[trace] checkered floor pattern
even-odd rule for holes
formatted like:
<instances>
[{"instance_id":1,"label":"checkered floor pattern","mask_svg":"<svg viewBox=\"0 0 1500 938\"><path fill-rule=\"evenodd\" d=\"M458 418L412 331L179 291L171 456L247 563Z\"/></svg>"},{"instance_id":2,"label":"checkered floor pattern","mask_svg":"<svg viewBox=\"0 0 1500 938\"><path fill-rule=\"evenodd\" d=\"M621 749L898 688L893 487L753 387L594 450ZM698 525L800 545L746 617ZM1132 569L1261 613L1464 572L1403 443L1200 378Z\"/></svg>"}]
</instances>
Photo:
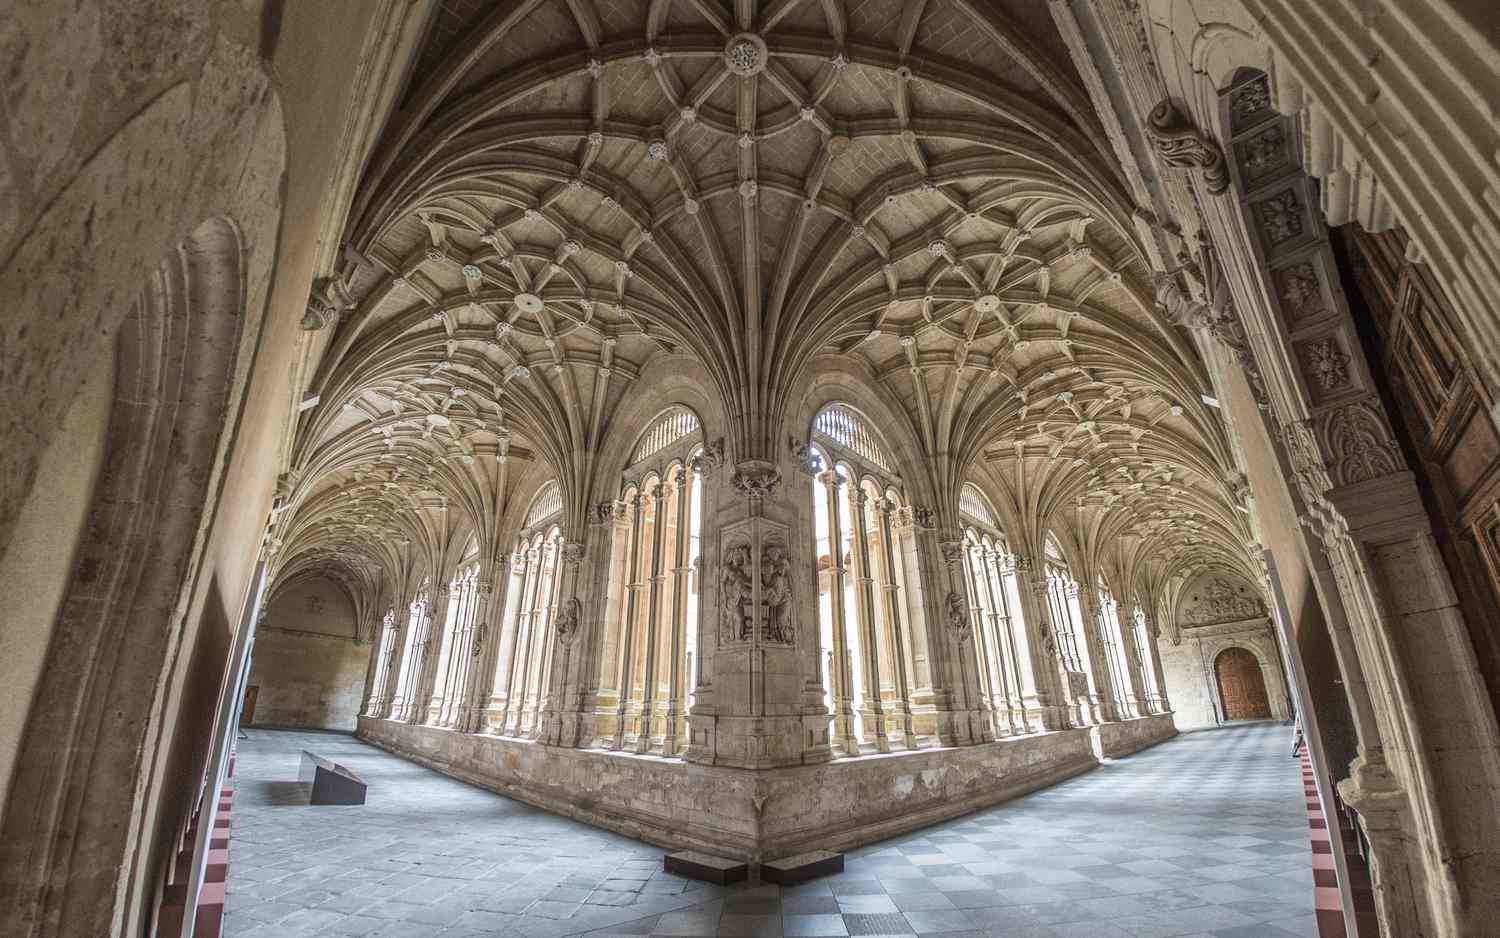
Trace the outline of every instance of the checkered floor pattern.
<instances>
[{"instance_id":1,"label":"checkered floor pattern","mask_svg":"<svg viewBox=\"0 0 1500 938\"><path fill-rule=\"evenodd\" d=\"M564 936L761 936L767 938L886 935L1015 938L1317 938L1311 863L1299 766L1290 754L1291 728L1274 724L1251 724L1188 734L1035 794L847 854L845 873L793 888L742 885L723 890L662 873L659 849L552 815L457 782L342 736L258 731L241 743L225 935L235 938L329 935L560 938ZM307 747L347 764L372 784L364 808L308 807L296 778L297 750Z\"/></svg>"}]
</instances>

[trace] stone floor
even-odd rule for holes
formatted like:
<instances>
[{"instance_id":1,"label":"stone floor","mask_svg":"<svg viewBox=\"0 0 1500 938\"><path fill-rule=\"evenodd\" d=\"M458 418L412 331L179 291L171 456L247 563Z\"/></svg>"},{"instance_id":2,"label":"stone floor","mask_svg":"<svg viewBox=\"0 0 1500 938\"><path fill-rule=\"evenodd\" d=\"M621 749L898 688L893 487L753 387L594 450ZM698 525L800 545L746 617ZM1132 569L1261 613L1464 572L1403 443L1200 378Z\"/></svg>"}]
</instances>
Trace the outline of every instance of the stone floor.
<instances>
[{"instance_id":1,"label":"stone floor","mask_svg":"<svg viewBox=\"0 0 1500 938\"><path fill-rule=\"evenodd\" d=\"M226 935L235 938L333 935L560 938L565 935L786 936L944 935L953 938L1165 938L1278 938L1316 935L1306 819L1297 762L1290 757L1290 729L1273 723L1191 733L1027 797L848 854L845 873L791 889L743 885L724 890L661 873L660 849L558 817L454 781L351 739L333 734L254 731L239 743L228 887ZM306 747L348 765L372 785L364 807L309 807L297 779L298 751Z\"/></svg>"}]
</instances>

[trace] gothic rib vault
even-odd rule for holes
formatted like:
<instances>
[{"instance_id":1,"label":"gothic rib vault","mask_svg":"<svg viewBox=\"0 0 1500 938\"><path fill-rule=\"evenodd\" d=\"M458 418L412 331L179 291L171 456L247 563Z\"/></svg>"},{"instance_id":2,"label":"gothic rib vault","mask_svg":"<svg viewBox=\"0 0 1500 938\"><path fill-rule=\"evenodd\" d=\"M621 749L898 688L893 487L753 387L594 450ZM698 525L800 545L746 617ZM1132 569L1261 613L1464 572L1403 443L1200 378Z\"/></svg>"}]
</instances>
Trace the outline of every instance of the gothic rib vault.
<instances>
[{"instance_id":1,"label":"gothic rib vault","mask_svg":"<svg viewBox=\"0 0 1500 938\"><path fill-rule=\"evenodd\" d=\"M929 508L945 538L961 529L956 496L964 480L978 483L996 507L1016 554L1040 557L1050 530L1079 570L1098 570L1167 617L1180 587L1206 564L1256 577L1237 503L1244 496L1222 425L1202 401L1210 383L1191 343L1156 304L1143 227L1084 89L1046 15L1012 19L982 4L940 3L785 3L774 5L529 3L508 5L476 20L440 23L357 195L341 279L320 283L305 326L335 328L313 387L319 403L297 426L292 466L280 489L278 584L304 569L330 570L355 595L365 636L419 569L452 566L472 535L488 568L508 554L529 496L548 478L560 484L566 539L582 544L590 506L612 498L619 468L600 459L615 424L624 402L652 396L660 363L686 361L722 406L729 463L784 461L788 437L806 438L792 416L812 377L829 369L858 374L902 422L882 429L910 459L900 469L911 502Z\"/></svg>"}]
</instances>

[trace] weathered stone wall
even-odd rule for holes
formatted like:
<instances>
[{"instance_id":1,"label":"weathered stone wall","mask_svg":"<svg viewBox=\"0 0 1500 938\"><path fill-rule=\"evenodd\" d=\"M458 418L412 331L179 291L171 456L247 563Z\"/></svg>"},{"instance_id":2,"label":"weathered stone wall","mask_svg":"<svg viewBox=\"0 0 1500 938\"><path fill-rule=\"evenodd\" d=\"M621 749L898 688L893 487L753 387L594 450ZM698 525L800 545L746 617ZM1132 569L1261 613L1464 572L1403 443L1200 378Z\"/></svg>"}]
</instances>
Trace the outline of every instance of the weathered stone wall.
<instances>
[{"instance_id":1,"label":"weathered stone wall","mask_svg":"<svg viewBox=\"0 0 1500 938\"><path fill-rule=\"evenodd\" d=\"M846 849L970 812L1081 773L1097 765L1088 730L1071 730L1003 740L976 746L897 753L802 767L758 772L619 753L549 747L523 740L469 734L361 716L358 734L361 738L450 775L564 815L668 847L702 847L727 856L774 858L814 848Z\"/></svg>"},{"instance_id":2,"label":"weathered stone wall","mask_svg":"<svg viewBox=\"0 0 1500 938\"><path fill-rule=\"evenodd\" d=\"M1099 758L1119 758L1147 748L1177 735L1178 731L1172 712L1122 721L1100 724L1089 729L1095 756Z\"/></svg>"},{"instance_id":3,"label":"weathered stone wall","mask_svg":"<svg viewBox=\"0 0 1500 938\"><path fill-rule=\"evenodd\" d=\"M342 730L355 730L369 656L369 646L356 643L352 638L262 626L257 632L253 663L247 684L258 688L252 725L290 726Z\"/></svg>"}]
</instances>

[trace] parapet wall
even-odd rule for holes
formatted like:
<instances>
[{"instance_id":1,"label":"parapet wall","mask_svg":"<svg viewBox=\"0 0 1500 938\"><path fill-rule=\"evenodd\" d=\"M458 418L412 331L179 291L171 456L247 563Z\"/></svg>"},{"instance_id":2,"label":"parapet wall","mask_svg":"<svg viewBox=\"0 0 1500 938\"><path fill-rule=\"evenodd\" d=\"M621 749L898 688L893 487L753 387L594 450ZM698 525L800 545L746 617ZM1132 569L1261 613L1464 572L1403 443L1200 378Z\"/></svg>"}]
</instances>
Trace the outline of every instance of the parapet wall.
<instances>
[{"instance_id":1,"label":"parapet wall","mask_svg":"<svg viewBox=\"0 0 1500 938\"><path fill-rule=\"evenodd\" d=\"M696 848L745 859L770 859L814 848L843 850L968 813L1095 768L1095 729L1074 729L1008 739L976 746L876 755L811 766L759 771L707 766L650 756L544 746L530 741L470 734L361 716L358 737L461 780L578 820L670 848ZM1110 755L1124 754L1175 734L1168 714L1117 725L1143 724L1109 737Z\"/></svg>"}]
</instances>

